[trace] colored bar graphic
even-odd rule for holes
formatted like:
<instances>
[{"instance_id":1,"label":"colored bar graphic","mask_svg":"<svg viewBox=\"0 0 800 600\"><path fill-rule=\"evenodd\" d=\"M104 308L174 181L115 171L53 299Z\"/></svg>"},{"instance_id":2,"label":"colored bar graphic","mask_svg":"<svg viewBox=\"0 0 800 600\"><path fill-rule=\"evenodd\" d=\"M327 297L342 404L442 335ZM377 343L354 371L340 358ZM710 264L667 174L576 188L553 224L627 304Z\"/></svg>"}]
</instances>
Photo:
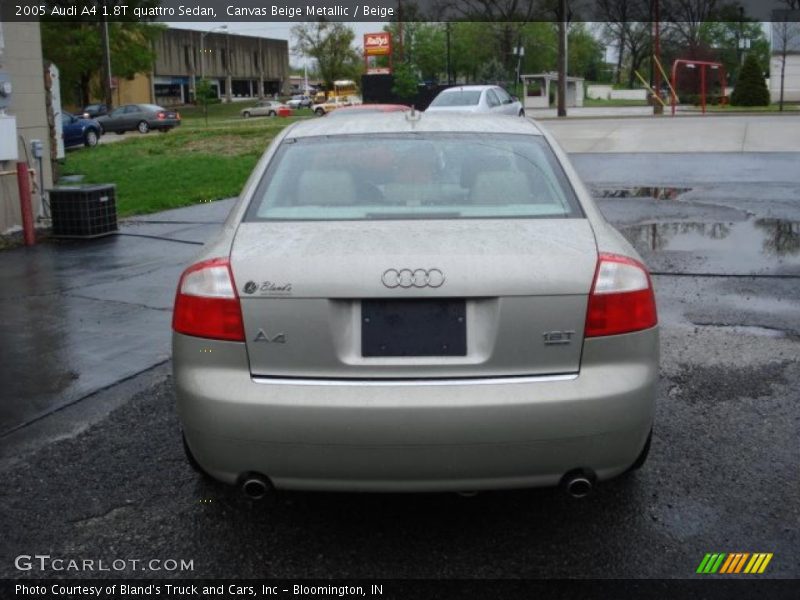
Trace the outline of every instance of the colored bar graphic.
<instances>
[{"instance_id":1,"label":"colored bar graphic","mask_svg":"<svg viewBox=\"0 0 800 600\"><path fill-rule=\"evenodd\" d=\"M721 565L726 555L725 553L720 553L716 561L713 565L710 571L712 573L716 573Z\"/></svg>"},{"instance_id":2,"label":"colored bar graphic","mask_svg":"<svg viewBox=\"0 0 800 600\"><path fill-rule=\"evenodd\" d=\"M774 556L773 553L738 553L706 553L696 570L697 574L737 574L741 573L746 574L761 574L765 572L767 566Z\"/></svg>"},{"instance_id":3,"label":"colored bar graphic","mask_svg":"<svg viewBox=\"0 0 800 600\"><path fill-rule=\"evenodd\" d=\"M767 566L771 560L773 556L773 553L767 553L764 560L762 563L758 572L760 574L764 572Z\"/></svg>"},{"instance_id":4,"label":"colored bar graphic","mask_svg":"<svg viewBox=\"0 0 800 600\"><path fill-rule=\"evenodd\" d=\"M712 554L707 553L704 557L697 569L695 573L703 573L705 572L705 568L709 561L710 561L711 555Z\"/></svg>"},{"instance_id":5,"label":"colored bar graphic","mask_svg":"<svg viewBox=\"0 0 800 600\"><path fill-rule=\"evenodd\" d=\"M749 556L749 553L743 553L735 568L735 573L739 574L744 566L745 562Z\"/></svg>"},{"instance_id":6,"label":"colored bar graphic","mask_svg":"<svg viewBox=\"0 0 800 600\"><path fill-rule=\"evenodd\" d=\"M758 553L754 553L756 554L753 554L751 559L747 565L744 570L744 573L747 574L751 573L753 568L755 564L759 559L761 555Z\"/></svg>"},{"instance_id":7,"label":"colored bar graphic","mask_svg":"<svg viewBox=\"0 0 800 600\"><path fill-rule=\"evenodd\" d=\"M729 554L727 558L723 564L720 570L721 574L729 573L731 566L735 563L738 558L739 554Z\"/></svg>"}]
</instances>

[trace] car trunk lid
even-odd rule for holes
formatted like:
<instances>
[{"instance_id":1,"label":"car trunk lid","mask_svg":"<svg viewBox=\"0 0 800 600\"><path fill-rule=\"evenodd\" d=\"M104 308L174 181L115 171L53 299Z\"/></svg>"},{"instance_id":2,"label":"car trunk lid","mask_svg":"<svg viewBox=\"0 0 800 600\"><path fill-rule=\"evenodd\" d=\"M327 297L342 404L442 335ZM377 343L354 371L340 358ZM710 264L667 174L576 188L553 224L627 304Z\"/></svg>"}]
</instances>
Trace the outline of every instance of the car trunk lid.
<instances>
[{"instance_id":1,"label":"car trunk lid","mask_svg":"<svg viewBox=\"0 0 800 600\"><path fill-rule=\"evenodd\" d=\"M249 222L239 225L231 255L232 271L241 300L251 371L254 375L339 378L401 378L533 375L576 372L579 367L587 300L596 266L597 254L593 232L586 219L489 219L465 220L310 222Z\"/></svg>"}]
</instances>

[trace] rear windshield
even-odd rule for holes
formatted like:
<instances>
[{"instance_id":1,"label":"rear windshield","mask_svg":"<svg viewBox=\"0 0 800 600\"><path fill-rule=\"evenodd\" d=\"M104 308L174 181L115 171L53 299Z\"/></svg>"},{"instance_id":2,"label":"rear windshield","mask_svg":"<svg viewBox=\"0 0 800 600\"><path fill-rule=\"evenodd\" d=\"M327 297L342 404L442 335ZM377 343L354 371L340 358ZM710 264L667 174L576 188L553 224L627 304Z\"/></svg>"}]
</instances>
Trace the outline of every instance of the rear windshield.
<instances>
[{"instance_id":1,"label":"rear windshield","mask_svg":"<svg viewBox=\"0 0 800 600\"><path fill-rule=\"evenodd\" d=\"M478 104L481 96L481 91L466 91L462 90L460 91L444 92L440 94L431 102L430 106L473 106Z\"/></svg>"},{"instance_id":2,"label":"rear windshield","mask_svg":"<svg viewBox=\"0 0 800 600\"><path fill-rule=\"evenodd\" d=\"M455 219L462 218L559 218L582 217L581 211L572 189L548 144L541 136L496 134L399 134L380 136L349 135L287 139L282 143L260 183L249 206L245 221L277 220Z\"/></svg>"}]
</instances>

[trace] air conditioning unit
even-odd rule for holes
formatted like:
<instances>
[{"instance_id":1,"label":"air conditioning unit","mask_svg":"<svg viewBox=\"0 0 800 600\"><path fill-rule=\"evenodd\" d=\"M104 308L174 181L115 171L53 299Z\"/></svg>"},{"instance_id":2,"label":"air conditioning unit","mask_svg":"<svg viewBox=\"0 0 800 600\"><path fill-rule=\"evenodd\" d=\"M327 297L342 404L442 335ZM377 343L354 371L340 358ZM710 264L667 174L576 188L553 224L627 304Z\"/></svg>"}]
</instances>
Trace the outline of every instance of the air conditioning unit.
<instances>
[{"instance_id":1,"label":"air conditioning unit","mask_svg":"<svg viewBox=\"0 0 800 600\"><path fill-rule=\"evenodd\" d=\"M118 230L115 194L117 188L112 184L100 184L96 185L64 186L55 188L48 191L52 221L52 233L53 237L74 238L92 238L112 234Z\"/></svg>"}]
</instances>

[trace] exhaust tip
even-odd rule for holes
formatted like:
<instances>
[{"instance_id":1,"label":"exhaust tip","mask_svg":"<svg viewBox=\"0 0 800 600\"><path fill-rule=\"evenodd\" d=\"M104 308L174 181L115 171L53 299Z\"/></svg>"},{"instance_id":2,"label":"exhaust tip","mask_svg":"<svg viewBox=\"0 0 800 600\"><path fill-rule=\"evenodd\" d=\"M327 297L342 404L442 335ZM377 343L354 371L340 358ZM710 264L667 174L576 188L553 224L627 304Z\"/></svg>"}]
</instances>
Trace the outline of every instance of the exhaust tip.
<instances>
[{"instance_id":1,"label":"exhaust tip","mask_svg":"<svg viewBox=\"0 0 800 600\"><path fill-rule=\"evenodd\" d=\"M240 486L244 495L250 499L255 500L260 500L265 498L272 491L273 487L268 478L262 475L255 473L249 473L244 475L240 479Z\"/></svg>"},{"instance_id":2,"label":"exhaust tip","mask_svg":"<svg viewBox=\"0 0 800 600\"><path fill-rule=\"evenodd\" d=\"M577 469L566 474L562 480L562 486L569 496L577 499L589 496L594 487L594 482L596 478L593 472L583 469Z\"/></svg>"}]
</instances>

